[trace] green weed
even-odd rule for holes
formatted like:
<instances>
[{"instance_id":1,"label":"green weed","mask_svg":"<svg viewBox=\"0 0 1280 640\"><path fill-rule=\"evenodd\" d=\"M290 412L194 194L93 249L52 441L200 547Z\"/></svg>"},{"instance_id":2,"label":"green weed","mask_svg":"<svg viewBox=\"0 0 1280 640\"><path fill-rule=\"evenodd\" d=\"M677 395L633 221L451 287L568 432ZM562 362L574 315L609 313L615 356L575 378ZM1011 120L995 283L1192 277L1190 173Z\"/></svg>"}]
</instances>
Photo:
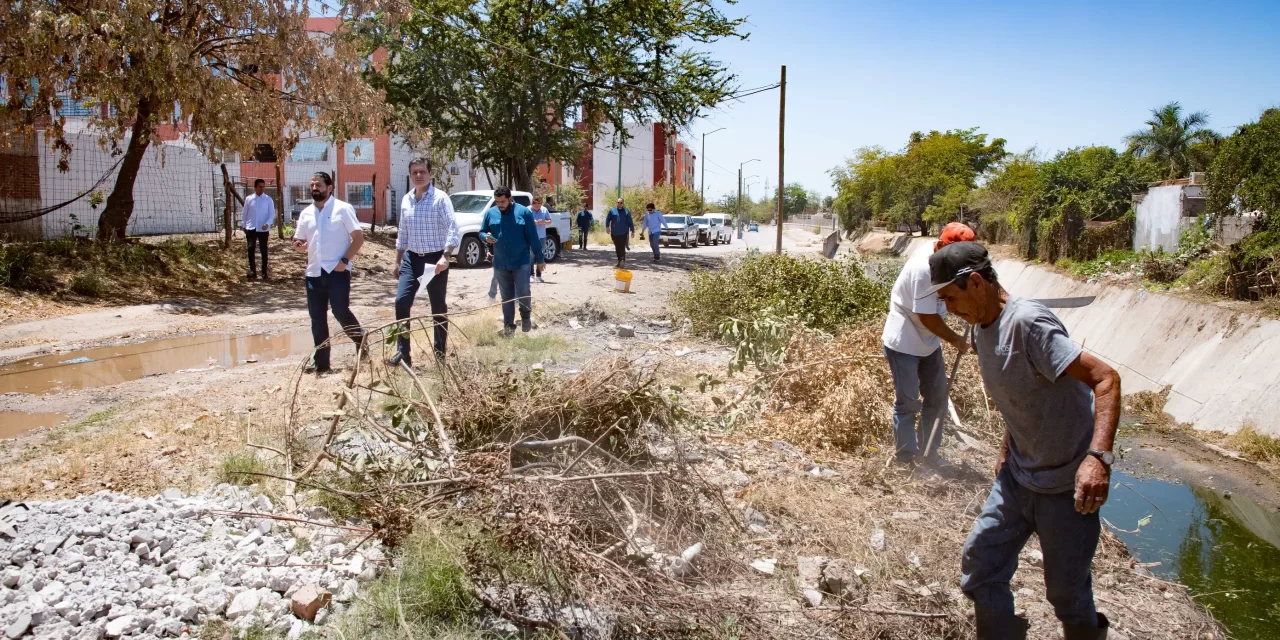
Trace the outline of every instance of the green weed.
<instances>
[{"instance_id":1,"label":"green weed","mask_svg":"<svg viewBox=\"0 0 1280 640\"><path fill-rule=\"evenodd\" d=\"M770 308L779 317L795 316L810 328L831 332L883 313L888 307L890 283L867 275L862 265L853 259L817 260L783 254L749 252L745 257L722 270L697 271L690 275L691 286L674 292L671 299L674 310L690 319L695 333L715 336L727 319L755 317Z\"/></svg>"},{"instance_id":2,"label":"green weed","mask_svg":"<svg viewBox=\"0 0 1280 640\"><path fill-rule=\"evenodd\" d=\"M463 567L463 558L457 544L464 541L454 532L437 532L421 527L408 537L400 547L396 570L387 573L369 587L356 604L337 623L337 637L371 640L401 640L404 636L422 638L482 638L484 633L466 627L478 609Z\"/></svg>"},{"instance_id":3,"label":"green weed","mask_svg":"<svg viewBox=\"0 0 1280 640\"><path fill-rule=\"evenodd\" d=\"M218 471L218 480L222 482L245 486L262 481L262 476L258 475L267 471L265 463L257 459L253 453L249 452L243 453L236 452L226 454Z\"/></svg>"},{"instance_id":4,"label":"green weed","mask_svg":"<svg viewBox=\"0 0 1280 640\"><path fill-rule=\"evenodd\" d=\"M69 289L74 293L89 297L101 297L107 290L107 285L105 281L96 269L89 269L74 276L69 284Z\"/></svg>"},{"instance_id":5,"label":"green weed","mask_svg":"<svg viewBox=\"0 0 1280 640\"><path fill-rule=\"evenodd\" d=\"M110 407L110 408L92 413L70 427L71 431L78 432L90 427L99 425L105 422L114 415L118 411L118 407Z\"/></svg>"}]
</instances>

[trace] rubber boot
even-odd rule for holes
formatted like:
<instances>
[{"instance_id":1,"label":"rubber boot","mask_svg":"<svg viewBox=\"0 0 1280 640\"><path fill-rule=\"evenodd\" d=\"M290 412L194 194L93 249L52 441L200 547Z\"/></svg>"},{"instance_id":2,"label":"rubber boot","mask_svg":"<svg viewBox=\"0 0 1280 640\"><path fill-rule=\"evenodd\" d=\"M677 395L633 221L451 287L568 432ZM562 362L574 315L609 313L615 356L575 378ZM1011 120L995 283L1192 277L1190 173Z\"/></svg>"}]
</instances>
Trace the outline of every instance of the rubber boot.
<instances>
[{"instance_id":1,"label":"rubber boot","mask_svg":"<svg viewBox=\"0 0 1280 640\"><path fill-rule=\"evenodd\" d=\"M1098 622L1096 627L1084 627L1080 625L1063 624L1064 636L1064 640L1105 640L1108 634L1109 622L1105 615L1098 613L1097 618Z\"/></svg>"},{"instance_id":2,"label":"rubber boot","mask_svg":"<svg viewBox=\"0 0 1280 640\"><path fill-rule=\"evenodd\" d=\"M976 636L977 640L1026 640L1029 625L1025 620L1011 613L986 610L977 607L975 614Z\"/></svg>"}]
</instances>

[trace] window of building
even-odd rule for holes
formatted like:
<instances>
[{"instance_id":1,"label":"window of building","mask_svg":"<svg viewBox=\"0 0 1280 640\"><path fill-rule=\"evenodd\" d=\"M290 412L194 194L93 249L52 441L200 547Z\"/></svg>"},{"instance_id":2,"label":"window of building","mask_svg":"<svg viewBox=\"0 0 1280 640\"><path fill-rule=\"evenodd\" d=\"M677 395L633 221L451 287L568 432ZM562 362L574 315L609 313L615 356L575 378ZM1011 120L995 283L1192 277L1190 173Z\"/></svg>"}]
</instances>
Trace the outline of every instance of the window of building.
<instances>
[{"instance_id":1,"label":"window of building","mask_svg":"<svg viewBox=\"0 0 1280 640\"><path fill-rule=\"evenodd\" d=\"M344 144L344 158L346 164L370 164L374 163L374 141L367 139L354 139Z\"/></svg>"},{"instance_id":2,"label":"window of building","mask_svg":"<svg viewBox=\"0 0 1280 640\"><path fill-rule=\"evenodd\" d=\"M69 117L87 117L93 115L94 109L88 105L86 100L77 101L72 99L69 94L61 94L57 97L62 101L62 106L57 111L58 115Z\"/></svg>"},{"instance_id":3,"label":"window of building","mask_svg":"<svg viewBox=\"0 0 1280 640\"><path fill-rule=\"evenodd\" d=\"M322 140L310 140L299 142L292 151L289 158L290 162L327 162L329 158L328 154L329 146L327 142Z\"/></svg>"},{"instance_id":4,"label":"window of building","mask_svg":"<svg viewBox=\"0 0 1280 640\"><path fill-rule=\"evenodd\" d=\"M371 183L346 183L346 199L348 203L357 208L369 208L373 207L373 187Z\"/></svg>"}]
</instances>

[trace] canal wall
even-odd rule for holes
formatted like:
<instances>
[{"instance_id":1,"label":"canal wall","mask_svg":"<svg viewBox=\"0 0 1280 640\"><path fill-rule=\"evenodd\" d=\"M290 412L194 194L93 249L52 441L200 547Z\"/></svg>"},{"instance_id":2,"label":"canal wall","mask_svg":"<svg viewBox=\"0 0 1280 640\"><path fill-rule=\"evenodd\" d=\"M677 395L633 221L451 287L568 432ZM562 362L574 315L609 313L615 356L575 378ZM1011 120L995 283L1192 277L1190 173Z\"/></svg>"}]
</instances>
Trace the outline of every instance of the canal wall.
<instances>
[{"instance_id":1,"label":"canal wall","mask_svg":"<svg viewBox=\"0 0 1280 640\"><path fill-rule=\"evenodd\" d=\"M1035 298L1097 296L1096 302L1084 308L1055 310L1076 342L1117 369L1121 374L1124 393L1171 388L1164 410L1180 422L1192 423L1198 429L1232 432L1249 423L1262 432L1280 437L1280 321L1141 289L1084 282L1014 259L999 260L995 266L1000 282L1012 294Z\"/></svg>"}]
</instances>

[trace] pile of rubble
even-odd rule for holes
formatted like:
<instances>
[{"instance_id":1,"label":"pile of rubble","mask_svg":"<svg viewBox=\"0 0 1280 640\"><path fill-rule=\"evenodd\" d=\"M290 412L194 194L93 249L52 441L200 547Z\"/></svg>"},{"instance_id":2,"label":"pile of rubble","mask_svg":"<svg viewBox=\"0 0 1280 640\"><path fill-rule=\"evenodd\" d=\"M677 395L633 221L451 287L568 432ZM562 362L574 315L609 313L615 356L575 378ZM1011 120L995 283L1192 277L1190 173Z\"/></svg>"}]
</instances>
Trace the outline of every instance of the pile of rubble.
<instances>
[{"instance_id":1,"label":"pile of rubble","mask_svg":"<svg viewBox=\"0 0 1280 640\"><path fill-rule=\"evenodd\" d=\"M9 505L0 510L0 627L10 640L29 635L58 640L130 637L147 638L198 636L197 625L222 618L240 630L256 625L276 629L294 639L342 610L354 596L360 581L374 579L385 556L375 540L352 539L353 528L335 527L322 506L307 509L302 517L279 516L269 497L224 484L201 495L186 497L179 489L169 489L154 498L139 498L106 491L67 500Z\"/></svg>"}]
</instances>

